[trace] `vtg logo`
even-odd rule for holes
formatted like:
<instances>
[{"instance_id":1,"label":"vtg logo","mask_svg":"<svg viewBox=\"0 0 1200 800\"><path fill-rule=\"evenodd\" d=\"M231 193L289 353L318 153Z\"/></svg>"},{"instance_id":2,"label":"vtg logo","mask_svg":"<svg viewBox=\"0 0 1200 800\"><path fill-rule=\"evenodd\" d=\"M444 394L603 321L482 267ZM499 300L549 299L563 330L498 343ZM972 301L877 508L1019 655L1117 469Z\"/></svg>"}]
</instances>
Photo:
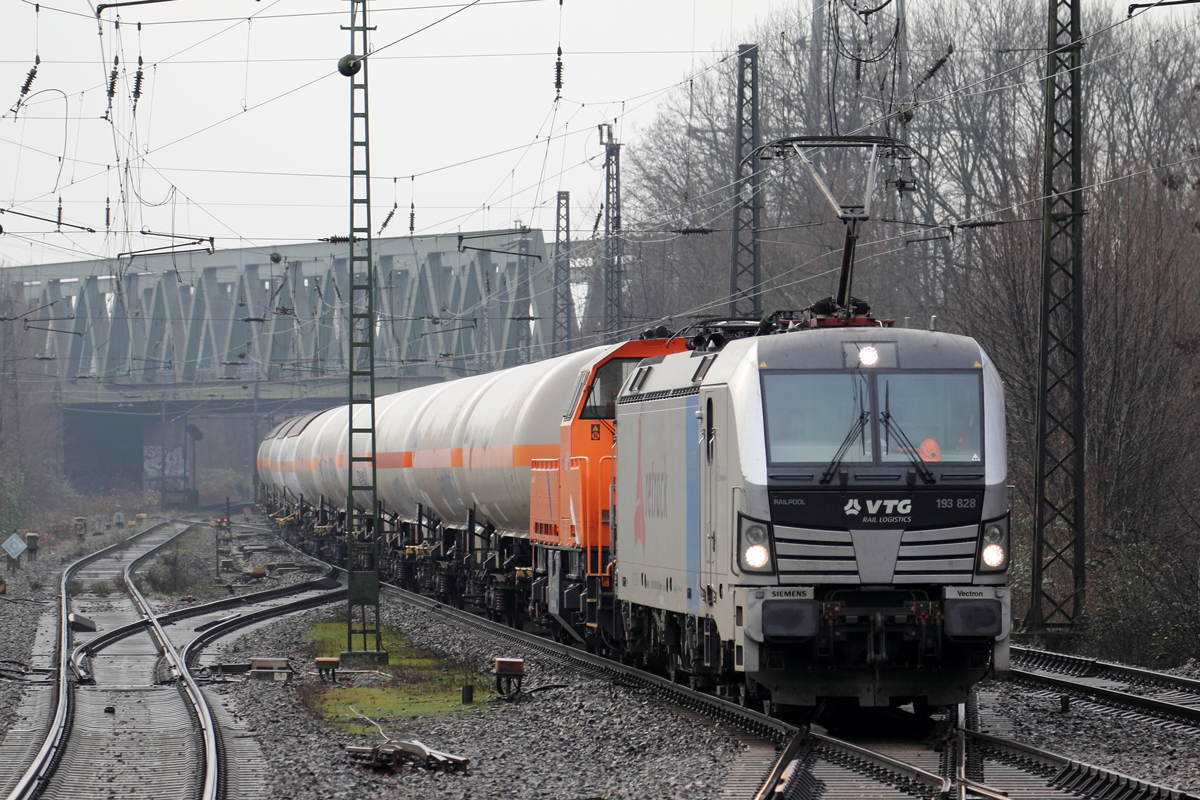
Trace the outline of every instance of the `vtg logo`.
<instances>
[{"instance_id":1,"label":"vtg logo","mask_svg":"<svg viewBox=\"0 0 1200 800\"><path fill-rule=\"evenodd\" d=\"M911 514L911 500L896 500L866 500L867 513L873 515L878 514L881 510L886 514ZM861 513L861 507L857 499L850 499L843 508L846 515L857 515Z\"/></svg>"}]
</instances>

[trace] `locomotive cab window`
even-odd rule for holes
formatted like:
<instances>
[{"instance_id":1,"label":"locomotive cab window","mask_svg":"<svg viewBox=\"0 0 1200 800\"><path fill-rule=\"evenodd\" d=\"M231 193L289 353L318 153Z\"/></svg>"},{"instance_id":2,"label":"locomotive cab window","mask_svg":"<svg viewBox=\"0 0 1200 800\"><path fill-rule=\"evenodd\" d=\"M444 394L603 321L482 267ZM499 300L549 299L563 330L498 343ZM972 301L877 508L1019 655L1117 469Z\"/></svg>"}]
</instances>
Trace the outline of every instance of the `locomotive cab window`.
<instances>
[{"instance_id":1,"label":"locomotive cab window","mask_svg":"<svg viewBox=\"0 0 1200 800\"><path fill-rule=\"evenodd\" d=\"M877 400L881 417L880 434L881 458L885 463L910 460L909 450L914 448L924 462L958 462L979 463L983 461L981 379L976 372L936 373L897 372L877 375ZM885 414L890 416L891 425L886 424Z\"/></svg>"},{"instance_id":2,"label":"locomotive cab window","mask_svg":"<svg viewBox=\"0 0 1200 800\"><path fill-rule=\"evenodd\" d=\"M576 408L586 382L588 375L587 371L582 371L579 376L569 402L564 410L563 417L569 420L572 416Z\"/></svg>"},{"instance_id":3,"label":"locomotive cab window","mask_svg":"<svg viewBox=\"0 0 1200 800\"><path fill-rule=\"evenodd\" d=\"M579 419L614 419L616 412L616 400L620 390L642 359L637 357L628 359L612 359L597 369L595 377L588 391Z\"/></svg>"},{"instance_id":4,"label":"locomotive cab window","mask_svg":"<svg viewBox=\"0 0 1200 800\"><path fill-rule=\"evenodd\" d=\"M874 458L869 379L863 374L842 372L763 372L763 397L766 420L768 456L771 463L826 463L833 459L846 440L850 439L842 462L872 462Z\"/></svg>"},{"instance_id":5,"label":"locomotive cab window","mask_svg":"<svg viewBox=\"0 0 1200 800\"><path fill-rule=\"evenodd\" d=\"M762 372L763 397L768 455L770 463L830 463L845 446L840 463L903 463L918 458L925 463L981 464L984 460L982 424L982 382L978 371L946 372L886 371L871 374L814 372Z\"/></svg>"}]
</instances>

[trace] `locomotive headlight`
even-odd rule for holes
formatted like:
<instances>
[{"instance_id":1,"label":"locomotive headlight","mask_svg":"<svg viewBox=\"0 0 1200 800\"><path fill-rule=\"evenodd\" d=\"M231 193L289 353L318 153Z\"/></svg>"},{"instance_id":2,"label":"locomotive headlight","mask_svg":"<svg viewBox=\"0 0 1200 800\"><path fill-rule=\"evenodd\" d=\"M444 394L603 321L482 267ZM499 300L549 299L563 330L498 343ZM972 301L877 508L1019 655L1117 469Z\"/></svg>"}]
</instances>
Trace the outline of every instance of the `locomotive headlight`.
<instances>
[{"instance_id":1,"label":"locomotive headlight","mask_svg":"<svg viewBox=\"0 0 1200 800\"><path fill-rule=\"evenodd\" d=\"M748 546L743 554L743 558L747 566L753 569L760 569L767 565L769 561L769 553L766 547L758 544Z\"/></svg>"},{"instance_id":2,"label":"locomotive headlight","mask_svg":"<svg viewBox=\"0 0 1200 800\"><path fill-rule=\"evenodd\" d=\"M755 572L773 572L769 526L768 524L739 515L739 565L742 571Z\"/></svg>"},{"instance_id":3,"label":"locomotive headlight","mask_svg":"<svg viewBox=\"0 0 1200 800\"><path fill-rule=\"evenodd\" d=\"M869 367L875 366L879 361L880 356L878 350L873 346L868 345L860 349L858 353L859 358L859 362L862 366Z\"/></svg>"},{"instance_id":4,"label":"locomotive headlight","mask_svg":"<svg viewBox=\"0 0 1200 800\"><path fill-rule=\"evenodd\" d=\"M979 570L983 572L1000 571L1006 569L1008 565L1009 527L1009 519L1007 515L1002 518L984 523L981 538L979 556Z\"/></svg>"}]
</instances>

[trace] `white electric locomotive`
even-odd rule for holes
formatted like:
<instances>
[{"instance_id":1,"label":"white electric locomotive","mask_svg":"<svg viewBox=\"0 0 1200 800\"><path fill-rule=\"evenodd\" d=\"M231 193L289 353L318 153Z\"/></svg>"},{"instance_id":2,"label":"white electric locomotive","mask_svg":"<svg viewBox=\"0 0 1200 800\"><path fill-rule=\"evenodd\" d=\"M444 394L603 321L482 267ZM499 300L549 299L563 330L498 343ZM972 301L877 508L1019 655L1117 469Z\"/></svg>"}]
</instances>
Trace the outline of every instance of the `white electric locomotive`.
<instances>
[{"instance_id":1,"label":"white electric locomotive","mask_svg":"<svg viewBox=\"0 0 1200 800\"><path fill-rule=\"evenodd\" d=\"M820 319L788 332L724 340L723 334L697 338L693 351L644 360L624 387L618 402L616 586L622 640L696 682L731 688L737 697L780 706L812 706L825 699L844 699L865 707L914 703L918 709L961 702L988 670L1007 671L1011 606L1006 584L1009 544L1003 387L996 369L974 339L944 333L883 327L860 314L858 324L823 326Z\"/></svg>"}]
</instances>

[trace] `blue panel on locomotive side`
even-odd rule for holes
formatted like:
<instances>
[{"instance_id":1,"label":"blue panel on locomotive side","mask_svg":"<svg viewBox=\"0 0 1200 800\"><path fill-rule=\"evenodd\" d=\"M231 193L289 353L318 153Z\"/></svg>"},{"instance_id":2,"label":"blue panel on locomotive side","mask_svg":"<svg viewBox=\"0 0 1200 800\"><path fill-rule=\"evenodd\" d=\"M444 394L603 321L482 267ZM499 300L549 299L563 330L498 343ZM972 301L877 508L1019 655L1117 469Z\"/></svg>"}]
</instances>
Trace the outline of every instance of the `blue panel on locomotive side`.
<instances>
[{"instance_id":1,"label":"blue panel on locomotive side","mask_svg":"<svg viewBox=\"0 0 1200 800\"><path fill-rule=\"evenodd\" d=\"M699 614L701 585L700 568L700 546L701 534L699 521L700 501L699 466L700 452L696 416L698 409L698 396L687 397L685 419L688 430L685 436L686 445L687 529L687 551L686 555L688 595L687 604L687 613L695 615Z\"/></svg>"}]
</instances>

